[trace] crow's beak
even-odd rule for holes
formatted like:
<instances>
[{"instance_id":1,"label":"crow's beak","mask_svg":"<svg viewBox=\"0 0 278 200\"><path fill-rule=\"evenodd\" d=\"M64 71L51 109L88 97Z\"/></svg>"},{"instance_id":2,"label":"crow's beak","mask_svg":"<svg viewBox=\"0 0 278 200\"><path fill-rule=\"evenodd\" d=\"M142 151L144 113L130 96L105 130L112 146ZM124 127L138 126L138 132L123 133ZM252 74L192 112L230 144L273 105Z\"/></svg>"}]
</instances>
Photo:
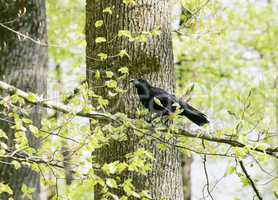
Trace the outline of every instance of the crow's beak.
<instances>
[{"instance_id":1,"label":"crow's beak","mask_svg":"<svg viewBox=\"0 0 278 200\"><path fill-rule=\"evenodd\" d=\"M137 85L141 83L136 79L130 79L130 81L129 82L136 86Z\"/></svg>"}]
</instances>

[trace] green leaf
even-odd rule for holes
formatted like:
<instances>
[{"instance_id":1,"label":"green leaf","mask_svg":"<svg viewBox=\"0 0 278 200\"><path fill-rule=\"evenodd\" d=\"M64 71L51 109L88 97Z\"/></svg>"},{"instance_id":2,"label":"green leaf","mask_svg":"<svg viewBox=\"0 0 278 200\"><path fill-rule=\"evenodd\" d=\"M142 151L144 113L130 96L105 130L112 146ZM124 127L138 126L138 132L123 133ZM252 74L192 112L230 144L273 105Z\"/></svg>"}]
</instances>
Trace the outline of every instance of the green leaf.
<instances>
[{"instance_id":1,"label":"green leaf","mask_svg":"<svg viewBox=\"0 0 278 200\"><path fill-rule=\"evenodd\" d=\"M107 79L108 78L112 78L113 76L113 72L111 71L107 71L105 72L106 74Z\"/></svg>"},{"instance_id":2,"label":"green leaf","mask_svg":"<svg viewBox=\"0 0 278 200\"><path fill-rule=\"evenodd\" d=\"M97 28L102 26L103 24L103 20L97 20L95 23L95 27Z\"/></svg>"},{"instance_id":3,"label":"green leaf","mask_svg":"<svg viewBox=\"0 0 278 200\"><path fill-rule=\"evenodd\" d=\"M115 164L114 163L110 163L108 164L104 164L101 169L102 169L103 172L108 175L113 174L115 174L117 169L116 168Z\"/></svg>"},{"instance_id":4,"label":"green leaf","mask_svg":"<svg viewBox=\"0 0 278 200\"><path fill-rule=\"evenodd\" d=\"M126 67L122 67L118 69L119 72L123 74L128 74L129 73L129 69Z\"/></svg>"},{"instance_id":5,"label":"green leaf","mask_svg":"<svg viewBox=\"0 0 278 200\"><path fill-rule=\"evenodd\" d=\"M274 196L278 199L278 190L274 192Z\"/></svg>"},{"instance_id":6,"label":"green leaf","mask_svg":"<svg viewBox=\"0 0 278 200\"><path fill-rule=\"evenodd\" d=\"M145 190L143 190L140 194L140 196L145 198L152 199L152 198L149 191Z\"/></svg>"},{"instance_id":7,"label":"green leaf","mask_svg":"<svg viewBox=\"0 0 278 200\"><path fill-rule=\"evenodd\" d=\"M0 138L3 138L8 139L8 138L5 132L1 129L0 130Z\"/></svg>"},{"instance_id":8,"label":"green leaf","mask_svg":"<svg viewBox=\"0 0 278 200\"><path fill-rule=\"evenodd\" d=\"M27 124L31 124L32 122L33 121L27 118L22 118L22 121Z\"/></svg>"},{"instance_id":9,"label":"green leaf","mask_svg":"<svg viewBox=\"0 0 278 200\"><path fill-rule=\"evenodd\" d=\"M102 107L106 107L108 104L109 103L107 99L103 99L103 97L99 97L98 100L98 104Z\"/></svg>"},{"instance_id":10,"label":"green leaf","mask_svg":"<svg viewBox=\"0 0 278 200\"><path fill-rule=\"evenodd\" d=\"M106 42L106 38L104 37L97 37L95 40L96 43L101 43Z\"/></svg>"},{"instance_id":11,"label":"green leaf","mask_svg":"<svg viewBox=\"0 0 278 200\"><path fill-rule=\"evenodd\" d=\"M243 187L247 187L249 184L249 180L245 177L241 177L240 179L243 185Z\"/></svg>"},{"instance_id":12,"label":"green leaf","mask_svg":"<svg viewBox=\"0 0 278 200\"><path fill-rule=\"evenodd\" d=\"M40 171L40 169L39 164L35 163L33 163L31 164L31 168L34 172L35 171L39 173Z\"/></svg>"},{"instance_id":13,"label":"green leaf","mask_svg":"<svg viewBox=\"0 0 278 200\"><path fill-rule=\"evenodd\" d=\"M133 192L134 188L134 187L131 182L133 181L130 179L128 179L124 181L123 186L124 192L128 195L126 196L131 196Z\"/></svg>"},{"instance_id":14,"label":"green leaf","mask_svg":"<svg viewBox=\"0 0 278 200\"><path fill-rule=\"evenodd\" d=\"M113 179L111 178L107 178L106 181L106 185L111 188L118 188L117 182Z\"/></svg>"},{"instance_id":15,"label":"green leaf","mask_svg":"<svg viewBox=\"0 0 278 200\"><path fill-rule=\"evenodd\" d=\"M21 166L21 165L18 161L14 160L10 163L14 166L14 167L16 170L20 168Z\"/></svg>"},{"instance_id":16,"label":"green leaf","mask_svg":"<svg viewBox=\"0 0 278 200\"><path fill-rule=\"evenodd\" d=\"M6 153L6 151L2 148L0 148L0 156L4 156ZM1 147L1 142L0 145Z\"/></svg>"},{"instance_id":17,"label":"green leaf","mask_svg":"<svg viewBox=\"0 0 278 200\"><path fill-rule=\"evenodd\" d=\"M155 29L151 31L151 35L155 37L161 34L161 32L159 28L155 28Z\"/></svg>"},{"instance_id":18,"label":"green leaf","mask_svg":"<svg viewBox=\"0 0 278 200\"><path fill-rule=\"evenodd\" d=\"M233 147L234 152L237 157L240 158L244 157L246 154L245 150L237 147Z\"/></svg>"},{"instance_id":19,"label":"green leaf","mask_svg":"<svg viewBox=\"0 0 278 200\"><path fill-rule=\"evenodd\" d=\"M34 136L38 136L39 130L38 128L32 125L29 125L29 129L31 132L32 134L33 132Z\"/></svg>"},{"instance_id":20,"label":"green leaf","mask_svg":"<svg viewBox=\"0 0 278 200\"><path fill-rule=\"evenodd\" d=\"M112 14L112 10L111 7L106 7L103 11L103 13L107 13L111 15Z\"/></svg>"},{"instance_id":21,"label":"green leaf","mask_svg":"<svg viewBox=\"0 0 278 200\"><path fill-rule=\"evenodd\" d=\"M133 196L136 198L140 199L140 194L136 193L138 192L133 191L132 193L132 197Z\"/></svg>"},{"instance_id":22,"label":"green leaf","mask_svg":"<svg viewBox=\"0 0 278 200\"><path fill-rule=\"evenodd\" d=\"M125 56L129 58L130 58L130 57L126 50L120 50L119 54L118 54L121 58Z\"/></svg>"},{"instance_id":23,"label":"green leaf","mask_svg":"<svg viewBox=\"0 0 278 200\"><path fill-rule=\"evenodd\" d=\"M7 144L4 143L0 141L0 146L1 148L0 149L8 149L8 148Z\"/></svg>"},{"instance_id":24,"label":"green leaf","mask_svg":"<svg viewBox=\"0 0 278 200\"><path fill-rule=\"evenodd\" d=\"M36 95L32 93L28 93L28 98L27 96L28 101L32 102L33 103L37 102L37 96Z\"/></svg>"},{"instance_id":25,"label":"green leaf","mask_svg":"<svg viewBox=\"0 0 278 200\"><path fill-rule=\"evenodd\" d=\"M120 30L118 33L118 37L125 37L132 38L131 34L129 30Z\"/></svg>"},{"instance_id":26,"label":"green leaf","mask_svg":"<svg viewBox=\"0 0 278 200\"><path fill-rule=\"evenodd\" d=\"M106 60L108 57L108 55L104 53L98 53L97 56L100 57L101 60Z\"/></svg>"},{"instance_id":27,"label":"green leaf","mask_svg":"<svg viewBox=\"0 0 278 200\"><path fill-rule=\"evenodd\" d=\"M146 35L142 34L138 36L135 38L135 41L142 42L147 42L147 38L148 39Z\"/></svg>"},{"instance_id":28,"label":"green leaf","mask_svg":"<svg viewBox=\"0 0 278 200\"><path fill-rule=\"evenodd\" d=\"M227 176L235 172L235 167L233 166L229 166L227 170L224 175Z\"/></svg>"},{"instance_id":29,"label":"green leaf","mask_svg":"<svg viewBox=\"0 0 278 200\"><path fill-rule=\"evenodd\" d=\"M32 199L32 193L33 193L37 190L35 188L29 187L25 184L23 184L21 188L22 194L23 192L23 197L27 197L28 199Z\"/></svg>"},{"instance_id":30,"label":"green leaf","mask_svg":"<svg viewBox=\"0 0 278 200\"><path fill-rule=\"evenodd\" d=\"M128 197L124 195L124 196L121 197L120 200L128 200Z\"/></svg>"},{"instance_id":31,"label":"green leaf","mask_svg":"<svg viewBox=\"0 0 278 200\"><path fill-rule=\"evenodd\" d=\"M105 84L107 87L112 89L117 87L117 81L113 80L108 80L110 81L106 81Z\"/></svg>"},{"instance_id":32,"label":"green leaf","mask_svg":"<svg viewBox=\"0 0 278 200\"><path fill-rule=\"evenodd\" d=\"M123 0L123 3L127 5L136 5L136 1L134 0Z\"/></svg>"},{"instance_id":33,"label":"green leaf","mask_svg":"<svg viewBox=\"0 0 278 200\"><path fill-rule=\"evenodd\" d=\"M166 150L167 148L166 144L158 143L157 145L156 143L156 147L162 152Z\"/></svg>"},{"instance_id":34,"label":"green leaf","mask_svg":"<svg viewBox=\"0 0 278 200\"><path fill-rule=\"evenodd\" d=\"M162 107L164 107L161 102L158 98L154 97L154 102L158 105Z\"/></svg>"},{"instance_id":35,"label":"green leaf","mask_svg":"<svg viewBox=\"0 0 278 200\"><path fill-rule=\"evenodd\" d=\"M24 147L28 145L28 142L25 132L21 131L16 131L15 134L16 148L20 148Z\"/></svg>"},{"instance_id":36,"label":"green leaf","mask_svg":"<svg viewBox=\"0 0 278 200\"><path fill-rule=\"evenodd\" d=\"M11 99L13 104L17 103L19 98L18 95L15 94L11 96Z\"/></svg>"},{"instance_id":37,"label":"green leaf","mask_svg":"<svg viewBox=\"0 0 278 200\"><path fill-rule=\"evenodd\" d=\"M122 163L118 163L116 167L117 167L117 173L120 174L127 168L127 164L124 162Z\"/></svg>"},{"instance_id":38,"label":"green leaf","mask_svg":"<svg viewBox=\"0 0 278 200\"><path fill-rule=\"evenodd\" d=\"M13 193L12 189L10 188L8 184L0 183L0 194L3 193L9 193L7 194L12 195Z\"/></svg>"},{"instance_id":39,"label":"green leaf","mask_svg":"<svg viewBox=\"0 0 278 200\"><path fill-rule=\"evenodd\" d=\"M100 74L99 70L96 70L95 77L96 80L99 80L100 78Z\"/></svg>"}]
</instances>

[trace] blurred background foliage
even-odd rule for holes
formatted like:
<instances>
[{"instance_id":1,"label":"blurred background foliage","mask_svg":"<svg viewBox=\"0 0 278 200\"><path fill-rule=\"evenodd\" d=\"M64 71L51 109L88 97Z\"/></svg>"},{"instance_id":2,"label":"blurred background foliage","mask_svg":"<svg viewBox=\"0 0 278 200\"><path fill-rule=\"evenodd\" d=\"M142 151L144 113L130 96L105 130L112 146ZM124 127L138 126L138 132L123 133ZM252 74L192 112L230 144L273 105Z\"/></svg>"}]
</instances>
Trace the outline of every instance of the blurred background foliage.
<instances>
[{"instance_id":1,"label":"blurred background foliage","mask_svg":"<svg viewBox=\"0 0 278 200\"><path fill-rule=\"evenodd\" d=\"M245 123L241 125L243 130L247 130L256 124L273 132L276 130L276 111L277 103L276 99L277 81L277 30L277 8L274 3L259 1L221 1L221 3L210 1L195 18L193 23L189 28L185 27L180 30L184 35L174 34L174 48L176 63L178 93L183 91L189 83L196 83L193 100L205 108L209 105L211 111L211 115L216 121L224 124L224 127L234 127L234 125L240 118L246 98L251 91L250 105L245 116ZM193 5L188 3L190 8Z\"/></svg>"},{"instance_id":2,"label":"blurred background foliage","mask_svg":"<svg viewBox=\"0 0 278 200\"><path fill-rule=\"evenodd\" d=\"M227 134L242 141L259 137L266 137L265 143L277 143L277 130L278 108L277 92L278 80L277 76L278 12L278 2L269 0L250 0L246 1L236 0L189 0L179 1L173 0L173 13L180 13L173 17L173 44L175 60L176 78L176 94L181 97L194 83L194 89L191 95L191 103L207 113L211 120L210 131L220 130L219 135ZM85 37L84 33L85 13L85 0L76 1L64 0L47 0L48 29L50 64L49 96L63 100L65 95L79 85L81 81L85 79ZM71 122L62 132L65 137L78 138L79 129L89 134L89 127L78 122ZM86 192L90 193L90 188L86 188L86 184L80 184L80 182L75 182L70 186L64 188L73 199L79 199L81 193ZM278 181L275 179L268 184L265 193L269 199L273 198L273 190L278 188ZM90 161L90 146L86 150L74 156L75 161L80 160L80 155L87 157L87 165ZM277 172L277 163L259 158L272 171ZM53 140L45 144L54 149L63 145L61 141ZM226 199L232 199L237 196L244 196L234 189L231 197ZM200 141L188 140L184 142L192 145L200 145ZM85 164L80 161L80 172L84 171ZM198 190L202 185L195 185L193 192ZM64 124L66 119L60 119L57 123ZM217 148L217 145L212 145L212 148ZM210 172L217 174L217 170Z\"/></svg>"}]
</instances>

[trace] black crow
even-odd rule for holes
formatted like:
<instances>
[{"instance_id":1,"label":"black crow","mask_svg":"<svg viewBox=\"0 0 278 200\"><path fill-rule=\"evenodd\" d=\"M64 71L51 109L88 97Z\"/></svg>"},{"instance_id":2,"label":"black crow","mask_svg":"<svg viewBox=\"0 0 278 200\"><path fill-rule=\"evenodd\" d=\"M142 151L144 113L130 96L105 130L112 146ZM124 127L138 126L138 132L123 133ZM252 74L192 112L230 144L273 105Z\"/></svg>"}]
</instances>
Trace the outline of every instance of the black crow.
<instances>
[{"instance_id":1,"label":"black crow","mask_svg":"<svg viewBox=\"0 0 278 200\"><path fill-rule=\"evenodd\" d=\"M175 112L178 107L181 110L179 114L180 115L185 116L193 122L198 125L201 126L209 122L207 118L207 116L191 106L187 103L177 99L176 97L168 93L164 90L163 89L151 86L146 80L142 79L133 79L129 82L132 82L136 88L140 101L143 105L146 108L152 112L159 114L160 116L167 115L168 115Z\"/></svg>"}]
</instances>

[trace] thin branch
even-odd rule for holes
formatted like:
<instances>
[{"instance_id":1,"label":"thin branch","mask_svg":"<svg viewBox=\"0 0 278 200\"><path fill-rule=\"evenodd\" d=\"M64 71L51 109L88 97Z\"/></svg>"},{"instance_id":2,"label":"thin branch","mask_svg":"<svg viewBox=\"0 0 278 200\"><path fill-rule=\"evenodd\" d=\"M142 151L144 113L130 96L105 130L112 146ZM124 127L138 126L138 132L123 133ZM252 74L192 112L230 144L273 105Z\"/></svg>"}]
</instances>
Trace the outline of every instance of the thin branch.
<instances>
[{"instance_id":1,"label":"thin branch","mask_svg":"<svg viewBox=\"0 0 278 200\"><path fill-rule=\"evenodd\" d=\"M251 156L255 162L261 170L263 172L269 176L273 178L278 178L278 176L276 176L272 174L263 168L259 161L252 155ZM276 167L275 170L276 172Z\"/></svg>"},{"instance_id":2,"label":"thin branch","mask_svg":"<svg viewBox=\"0 0 278 200\"><path fill-rule=\"evenodd\" d=\"M89 113L81 111L74 111L71 107L61 103L52 101L42 101L38 100L32 101L29 99L29 94L17 88L2 81L0 81L0 89L6 90L11 94L16 94L21 97L27 102L31 104L38 105L39 105L43 107L53 109L57 111L59 111L63 113L71 113L81 117L91 118L95 118L108 119L112 121L113 121L120 122L111 116L111 115L99 112L93 111L92 111Z\"/></svg>"},{"instance_id":3,"label":"thin branch","mask_svg":"<svg viewBox=\"0 0 278 200\"><path fill-rule=\"evenodd\" d=\"M51 132L43 129L40 129L38 130L44 133L49 134L41 140L41 141L45 139L46 138L51 135L62 138L62 139L69 140L75 143L79 144L80 142L72 138L71 138L64 136L63 136L58 133ZM0 121L6 122L6 123L10 124L15 125L15 122L14 122L10 120L5 119L0 117ZM61 127L62 126L58 127L55 129L60 129Z\"/></svg>"},{"instance_id":4,"label":"thin branch","mask_svg":"<svg viewBox=\"0 0 278 200\"><path fill-rule=\"evenodd\" d=\"M159 142L167 145L170 146L180 149L185 149L185 150L193 152L197 154L209 156L213 156L230 157L234 157L233 155L229 155L228 152L228 151L224 154L216 153L212 153L202 152L194 149L190 147L186 146L179 145L172 142L170 142L160 138L161 137L155 137L153 133L151 132L149 133L144 133L144 135L146 135L154 139Z\"/></svg>"},{"instance_id":5,"label":"thin branch","mask_svg":"<svg viewBox=\"0 0 278 200\"><path fill-rule=\"evenodd\" d=\"M2 156L0 156L0 162L2 162L1 159L10 159L15 160L19 162L27 162L31 163L42 164L47 166L50 167L50 166L53 167L61 169L62 169L66 168L62 165L61 165L57 163L62 163L62 161L50 159L51 160L46 160L42 158L39 157L29 156L23 152L18 152L14 153L13 151L5 149L6 154L7 153L9 153ZM100 170L99 168L93 167L94 170ZM70 171L74 174L77 172L74 170ZM82 174L83 176L87 176L87 174ZM10 164L12 163L8 163L6 164Z\"/></svg>"},{"instance_id":6,"label":"thin branch","mask_svg":"<svg viewBox=\"0 0 278 200\"><path fill-rule=\"evenodd\" d=\"M33 42L34 43L39 45L42 46L56 47L61 48L61 46L55 45L50 45L39 40L37 40L27 35L17 31L13 29L8 26L7 27L4 23L0 23L0 26L16 34L16 35L25 39L27 39Z\"/></svg>"},{"instance_id":7,"label":"thin branch","mask_svg":"<svg viewBox=\"0 0 278 200\"><path fill-rule=\"evenodd\" d=\"M258 189L257 189L255 184L254 182L248 173L244 165L242 160L240 160L239 163L242 170L248 180L251 185L253 189L253 190L257 196L259 200L263 200L263 199L260 194Z\"/></svg>"},{"instance_id":8,"label":"thin branch","mask_svg":"<svg viewBox=\"0 0 278 200\"><path fill-rule=\"evenodd\" d=\"M11 154L12 155L8 155L0 156L1 159L1 157L3 158L7 158L18 161L19 162L23 162L23 161L31 163L42 164L48 165L54 167L62 169L64 168L63 166L56 163L53 163L53 161L45 160L41 158L37 158L28 156L23 154L24 153L17 153L13 154L13 152L9 150L5 150L6 152Z\"/></svg>"},{"instance_id":9,"label":"thin branch","mask_svg":"<svg viewBox=\"0 0 278 200\"><path fill-rule=\"evenodd\" d=\"M261 149L257 147L253 148L250 145L244 144L236 140L234 140L226 138L221 138L215 137L211 135L207 134L194 134L189 132L185 130L180 129L178 134L187 137L189 137L203 139L209 141L218 143L227 144L234 147L238 147L243 148L248 146L251 147L251 150L258 152L267 154L277 159L278 159L277 151L277 147L273 148L268 148L264 150Z\"/></svg>"},{"instance_id":10,"label":"thin branch","mask_svg":"<svg viewBox=\"0 0 278 200\"><path fill-rule=\"evenodd\" d=\"M212 200L214 200L214 199L211 193L210 189L210 185L208 173L207 168L206 161L207 163L207 156L208 155L204 154L203 161L203 166L205 174L206 182L205 188L207 189L207 192L209 196ZM206 150L204 138L202 141L202 145L204 149L204 151ZM204 195L204 192L203 193Z\"/></svg>"}]
</instances>

